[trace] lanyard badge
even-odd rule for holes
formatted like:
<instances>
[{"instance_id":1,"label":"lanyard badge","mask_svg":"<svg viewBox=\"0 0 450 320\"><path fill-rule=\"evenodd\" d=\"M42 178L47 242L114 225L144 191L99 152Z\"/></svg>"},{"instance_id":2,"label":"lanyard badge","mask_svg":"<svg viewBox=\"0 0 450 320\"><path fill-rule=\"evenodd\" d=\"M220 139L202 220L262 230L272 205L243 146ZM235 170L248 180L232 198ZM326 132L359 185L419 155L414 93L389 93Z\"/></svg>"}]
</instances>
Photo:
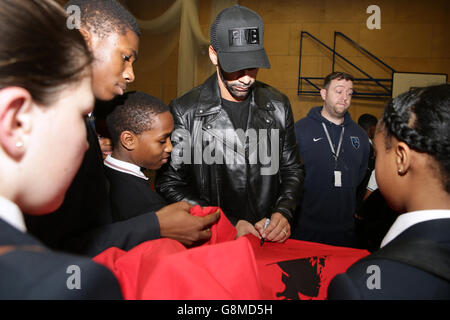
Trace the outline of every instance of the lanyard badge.
<instances>
[{"instance_id":1,"label":"lanyard badge","mask_svg":"<svg viewBox=\"0 0 450 320\"><path fill-rule=\"evenodd\" d=\"M337 187L342 187L342 175L341 171L339 171L335 170L334 173L334 186Z\"/></svg>"},{"instance_id":2,"label":"lanyard badge","mask_svg":"<svg viewBox=\"0 0 450 320\"><path fill-rule=\"evenodd\" d=\"M335 151L334 147L331 140L330 136L325 124L323 122L322 125L325 132L327 139L329 143L332 154L335 161L334 174L333 178L334 180L334 186L337 187L342 187L342 172L338 170L336 170L337 168L337 163L341 148L344 132L345 128L343 126L342 128L338 144L337 150Z\"/></svg>"}]
</instances>

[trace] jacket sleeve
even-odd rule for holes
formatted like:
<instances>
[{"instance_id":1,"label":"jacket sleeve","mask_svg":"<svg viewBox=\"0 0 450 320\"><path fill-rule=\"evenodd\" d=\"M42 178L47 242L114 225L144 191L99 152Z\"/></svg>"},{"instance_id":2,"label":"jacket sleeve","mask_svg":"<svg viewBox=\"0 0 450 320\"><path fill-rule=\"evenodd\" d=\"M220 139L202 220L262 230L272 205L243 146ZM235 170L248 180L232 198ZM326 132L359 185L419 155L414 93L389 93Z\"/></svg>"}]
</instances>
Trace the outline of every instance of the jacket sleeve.
<instances>
[{"instance_id":1,"label":"jacket sleeve","mask_svg":"<svg viewBox=\"0 0 450 320\"><path fill-rule=\"evenodd\" d=\"M21 248L19 247L6 255L0 256L0 270L1 278L0 299L36 300L114 300L123 299L119 283L111 271L87 258L55 252L36 246L37 250Z\"/></svg>"},{"instance_id":2,"label":"jacket sleeve","mask_svg":"<svg viewBox=\"0 0 450 320\"><path fill-rule=\"evenodd\" d=\"M123 221L115 222L89 230L83 233L71 237L67 237L62 245L64 250L93 257L94 256L111 247L117 247L123 250L129 250L143 242L160 238L160 227L158 219L155 212L149 212Z\"/></svg>"},{"instance_id":3,"label":"jacket sleeve","mask_svg":"<svg viewBox=\"0 0 450 320\"><path fill-rule=\"evenodd\" d=\"M327 295L327 300L358 300L363 299L357 288L354 284L351 278L345 273L342 274L339 274L332 279L328 288Z\"/></svg>"},{"instance_id":4,"label":"jacket sleeve","mask_svg":"<svg viewBox=\"0 0 450 320\"><path fill-rule=\"evenodd\" d=\"M292 225L297 206L300 204L302 197L305 174L304 169L304 164L299 153L294 130L294 124L292 111L290 103L286 96L285 109L286 109L285 124L285 130L286 130L281 151L280 168L280 183L281 189L273 211L282 213L288 220L291 225Z\"/></svg>"},{"instance_id":5,"label":"jacket sleeve","mask_svg":"<svg viewBox=\"0 0 450 320\"><path fill-rule=\"evenodd\" d=\"M170 162L163 166L157 173L155 181L155 188L159 194L163 196L167 201L172 203L180 201L186 201L194 205L200 204L205 205L199 198L198 192L195 189L195 183L192 160L191 154L192 150L191 145L191 135L188 127L179 111L176 103L172 100L170 107L174 120L174 131L171 137L173 148Z\"/></svg>"}]
</instances>

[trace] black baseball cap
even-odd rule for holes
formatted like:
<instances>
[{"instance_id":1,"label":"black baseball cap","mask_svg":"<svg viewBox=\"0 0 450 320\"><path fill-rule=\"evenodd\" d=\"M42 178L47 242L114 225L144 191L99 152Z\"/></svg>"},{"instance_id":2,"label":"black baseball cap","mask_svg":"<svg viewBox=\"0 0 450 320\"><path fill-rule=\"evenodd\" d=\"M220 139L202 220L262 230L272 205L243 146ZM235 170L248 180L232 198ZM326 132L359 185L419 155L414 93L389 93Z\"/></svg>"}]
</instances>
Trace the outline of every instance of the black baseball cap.
<instances>
[{"instance_id":1,"label":"black baseball cap","mask_svg":"<svg viewBox=\"0 0 450 320\"><path fill-rule=\"evenodd\" d=\"M270 64L264 46L264 24L262 18L255 12L243 6L235 5L221 11L217 16L211 27L210 31L211 45L217 53L219 62L222 69L227 72L234 72L240 70L254 68L270 68Z\"/></svg>"}]
</instances>

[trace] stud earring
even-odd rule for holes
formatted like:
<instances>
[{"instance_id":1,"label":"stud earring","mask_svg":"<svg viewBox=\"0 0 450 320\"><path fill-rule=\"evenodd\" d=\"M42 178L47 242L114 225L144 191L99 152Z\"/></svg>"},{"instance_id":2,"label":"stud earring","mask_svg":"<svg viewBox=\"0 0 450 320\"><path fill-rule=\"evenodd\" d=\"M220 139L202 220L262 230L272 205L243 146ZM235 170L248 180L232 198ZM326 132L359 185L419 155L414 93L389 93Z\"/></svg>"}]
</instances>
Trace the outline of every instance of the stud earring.
<instances>
[{"instance_id":1,"label":"stud earring","mask_svg":"<svg viewBox=\"0 0 450 320\"><path fill-rule=\"evenodd\" d=\"M17 141L15 145L17 148L22 148L23 146L24 145L22 141Z\"/></svg>"}]
</instances>

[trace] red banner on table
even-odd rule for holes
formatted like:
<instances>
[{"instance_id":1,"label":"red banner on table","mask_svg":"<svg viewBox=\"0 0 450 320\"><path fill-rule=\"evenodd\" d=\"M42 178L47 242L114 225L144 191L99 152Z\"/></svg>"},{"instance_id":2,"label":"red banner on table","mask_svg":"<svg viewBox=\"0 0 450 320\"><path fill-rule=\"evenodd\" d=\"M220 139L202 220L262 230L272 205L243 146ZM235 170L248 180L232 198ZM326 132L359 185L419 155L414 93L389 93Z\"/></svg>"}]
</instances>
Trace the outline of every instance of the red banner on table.
<instances>
[{"instance_id":1,"label":"red banner on table","mask_svg":"<svg viewBox=\"0 0 450 320\"><path fill-rule=\"evenodd\" d=\"M116 248L111 248L96 256L93 260L108 267L119 280L125 299L140 299L223 300L227 299L246 300L271 299L325 299L329 283L336 274L345 272L350 265L369 254L368 251L288 239L285 243L275 243L265 242L261 248L259 239L250 234L235 240L236 230L222 212L219 222L211 227L212 236L210 240L199 247L188 249L178 242L170 239L161 239L145 242L127 252ZM191 214L202 216L220 210L216 207L203 208L197 206L191 209Z\"/></svg>"}]
</instances>

